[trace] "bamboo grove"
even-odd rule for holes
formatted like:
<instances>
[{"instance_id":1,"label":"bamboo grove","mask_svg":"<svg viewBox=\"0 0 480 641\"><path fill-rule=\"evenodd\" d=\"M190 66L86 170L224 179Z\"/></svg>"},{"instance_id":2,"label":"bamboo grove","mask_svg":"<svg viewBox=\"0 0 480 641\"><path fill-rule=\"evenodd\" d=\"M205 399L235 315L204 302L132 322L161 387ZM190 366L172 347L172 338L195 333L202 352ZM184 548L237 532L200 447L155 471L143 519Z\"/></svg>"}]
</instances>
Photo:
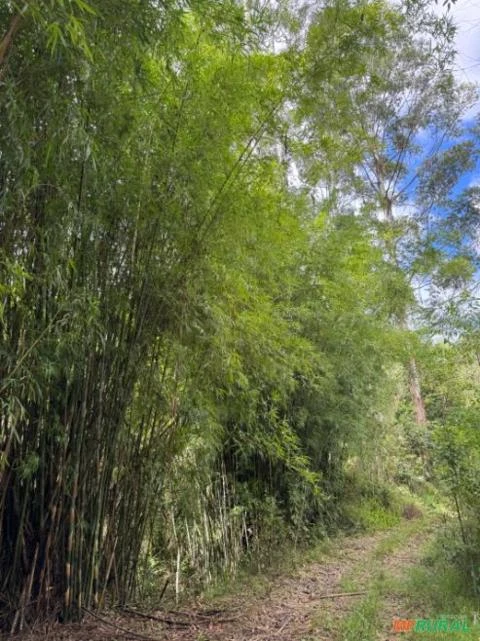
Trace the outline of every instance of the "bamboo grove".
<instances>
[{"instance_id":1,"label":"bamboo grove","mask_svg":"<svg viewBox=\"0 0 480 641\"><path fill-rule=\"evenodd\" d=\"M408 364L426 348L409 323L449 322L441 303L421 310L413 290L421 276L437 293L446 287L465 294L475 270L475 215L455 234L460 210L475 209L474 191L450 204L452 188L476 158L475 133L466 140L458 123L473 99L471 88L457 86L453 76L452 28L420 1L393 7L379 0L305 5L222 1L85 0L5 1L0 12L0 628L14 632L36 617L78 618L84 609L129 601L169 582L178 597L186 584L205 584L222 572L234 572L244 554L306 539L314 529L325 531L341 521L350 465L373 484L389 480L397 473L388 448L399 446L399 410L416 423L408 392ZM440 145L424 159L418 151L417 135L428 127L451 146ZM407 188L410 163L415 165L419 184ZM395 216L395 209L415 208L416 216ZM374 57L385 76L371 73ZM450 215L436 215L448 203ZM391 74L401 68L401 83Z\"/></svg>"}]
</instances>

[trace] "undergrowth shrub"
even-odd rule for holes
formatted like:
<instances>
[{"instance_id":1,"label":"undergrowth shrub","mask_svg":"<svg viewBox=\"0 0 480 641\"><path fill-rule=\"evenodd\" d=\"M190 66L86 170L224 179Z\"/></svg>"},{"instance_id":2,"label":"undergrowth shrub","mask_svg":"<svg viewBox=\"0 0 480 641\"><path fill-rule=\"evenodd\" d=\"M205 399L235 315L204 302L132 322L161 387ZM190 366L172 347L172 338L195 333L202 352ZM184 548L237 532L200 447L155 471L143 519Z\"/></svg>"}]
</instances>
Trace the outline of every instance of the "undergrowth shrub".
<instances>
[{"instance_id":1,"label":"undergrowth shrub","mask_svg":"<svg viewBox=\"0 0 480 641\"><path fill-rule=\"evenodd\" d=\"M345 484L345 495L343 509L345 525L354 530L361 530L372 531L392 527L400 521L403 506L405 502L402 496L394 487L380 483L376 484L366 479L359 478L354 475L348 475Z\"/></svg>"}]
</instances>

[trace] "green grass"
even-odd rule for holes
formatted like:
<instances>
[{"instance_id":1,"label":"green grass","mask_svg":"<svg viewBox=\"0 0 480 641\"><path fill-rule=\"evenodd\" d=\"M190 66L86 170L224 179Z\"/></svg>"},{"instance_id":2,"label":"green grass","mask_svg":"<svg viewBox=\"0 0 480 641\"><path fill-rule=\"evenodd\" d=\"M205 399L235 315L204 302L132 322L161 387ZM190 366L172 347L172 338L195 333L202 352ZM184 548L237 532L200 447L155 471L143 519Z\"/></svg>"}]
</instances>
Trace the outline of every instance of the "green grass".
<instances>
[{"instance_id":1,"label":"green grass","mask_svg":"<svg viewBox=\"0 0 480 641\"><path fill-rule=\"evenodd\" d=\"M350 508L350 518L362 528L366 531L371 532L388 529L397 525L400 521L400 515L394 510L381 504L376 498L363 498L359 504Z\"/></svg>"},{"instance_id":2,"label":"green grass","mask_svg":"<svg viewBox=\"0 0 480 641\"><path fill-rule=\"evenodd\" d=\"M342 621L340 633L340 638L344 641L372 641L375 637L378 629L379 613L379 606L381 599L379 593L376 589L371 589L368 594L361 602L353 612Z\"/></svg>"},{"instance_id":3,"label":"green grass","mask_svg":"<svg viewBox=\"0 0 480 641\"><path fill-rule=\"evenodd\" d=\"M438 563L431 567L423 565L412 570L402 586L410 610L416 614L415 618L423 618L436 619L444 615L457 618L465 617L470 625L470 632L463 632L460 638L466 641L477 641L480 637L480 625L473 625L473 614L480 611L479 604L466 590L465 578L457 568L444 566ZM435 641L451 641L453 633L435 632ZM409 638L417 638L419 633L411 633Z\"/></svg>"},{"instance_id":4,"label":"green grass","mask_svg":"<svg viewBox=\"0 0 480 641\"><path fill-rule=\"evenodd\" d=\"M427 550L421 563L416 567L411 569L406 576L397 581L391 588L405 603L409 616L404 618L436 620L446 616L456 619L466 618L470 628L470 632L418 632L413 631L400 635L405 641L425 638L437 641L451 641L456 638L466 641L478 641L480 637L480 601L473 596L469 579L467 574L449 560L448 555L448 539L445 535L445 531L441 530L434 541ZM477 613L479 623L474 624L474 613Z\"/></svg>"},{"instance_id":5,"label":"green grass","mask_svg":"<svg viewBox=\"0 0 480 641\"><path fill-rule=\"evenodd\" d=\"M413 493L407 486L382 486L378 488L369 486L351 493L346 502L345 512L354 529L369 532L375 532L389 529L398 525L401 521L405 508L409 506L414 506L423 514L434 516L445 513L445 507L441 496L433 487L427 486L421 496Z\"/></svg>"},{"instance_id":6,"label":"green grass","mask_svg":"<svg viewBox=\"0 0 480 641\"><path fill-rule=\"evenodd\" d=\"M352 571L343 577L339 583L343 591L352 591L365 589L364 581L364 577L370 575L373 580L375 580L382 576L382 580L385 584L390 580L388 576L383 577L383 570L381 567L381 562L383 558L401 546L412 536L418 532L426 529L425 518L421 518L410 521L402 521L396 528L392 529L384 539L379 541L369 556L368 556L361 562L356 564Z\"/></svg>"},{"instance_id":7,"label":"green grass","mask_svg":"<svg viewBox=\"0 0 480 641\"><path fill-rule=\"evenodd\" d=\"M372 641L377 638L378 631L381 627L382 607L383 599L386 595L397 591L399 587L397 583L382 567L382 560L396 549L400 548L416 533L426 529L426 517L408 521L403 521L382 540L362 563L355 566L351 573L344 577L341 582L342 591L368 590L366 596L360 601L349 615L337 623L337 628L334 636L342 641ZM399 639L403 641L406 637L403 633Z\"/></svg>"}]
</instances>

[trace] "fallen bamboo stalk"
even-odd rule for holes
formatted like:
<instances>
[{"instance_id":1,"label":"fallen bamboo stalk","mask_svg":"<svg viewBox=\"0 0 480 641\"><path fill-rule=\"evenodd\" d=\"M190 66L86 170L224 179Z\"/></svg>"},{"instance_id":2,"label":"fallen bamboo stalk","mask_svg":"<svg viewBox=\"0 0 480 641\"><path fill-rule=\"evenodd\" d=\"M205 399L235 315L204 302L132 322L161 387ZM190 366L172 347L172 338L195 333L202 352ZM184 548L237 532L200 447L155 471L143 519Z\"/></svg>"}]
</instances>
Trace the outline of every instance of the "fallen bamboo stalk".
<instances>
[{"instance_id":1,"label":"fallen bamboo stalk","mask_svg":"<svg viewBox=\"0 0 480 641\"><path fill-rule=\"evenodd\" d=\"M197 619L196 623L227 623L237 621L240 617L224 618L216 618L215 615L207 615L193 611L191 612L169 610L168 613L174 615L189 617L192 621L183 621L145 613L126 607L122 607L120 610L128 614L136 615L142 618L166 623L170 625L174 625L188 627L194 624L193 620Z\"/></svg>"},{"instance_id":2,"label":"fallen bamboo stalk","mask_svg":"<svg viewBox=\"0 0 480 641\"><path fill-rule=\"evenodd\" d=\"M126 613L150 620L156 621L180 627L190 627L191 623L189 622L153 615L147 614L141 612L124 606L121 610Z\"/></svg>"},{"instance_id":3,"label":"fallen bamboo stalk","mask_svg":"<svg viewBox=\"0 0 480 641\"><path fill-rule=\"evenodd\" d=\"M362 591L350 592L338 593L336 593L321 595L314 598L318 599L337 598L344 597L348 597L362 595L367 594L367 593L366 589Z\"/></svg>"},{"instance_id":4,"label":"fallen bamboo stalk","mask_svg":"<svg viewBox=\"0 0 480 641\"><path fill-rule=\"evenodd\" d=\"M115 623L113 623L107 620L88 609L82 606L83 611L92 616L101 622L119 631L126 636L140 639L143 641L162 641L157 637L151 637L128 629Z\"/></svg>"}]
</instances>

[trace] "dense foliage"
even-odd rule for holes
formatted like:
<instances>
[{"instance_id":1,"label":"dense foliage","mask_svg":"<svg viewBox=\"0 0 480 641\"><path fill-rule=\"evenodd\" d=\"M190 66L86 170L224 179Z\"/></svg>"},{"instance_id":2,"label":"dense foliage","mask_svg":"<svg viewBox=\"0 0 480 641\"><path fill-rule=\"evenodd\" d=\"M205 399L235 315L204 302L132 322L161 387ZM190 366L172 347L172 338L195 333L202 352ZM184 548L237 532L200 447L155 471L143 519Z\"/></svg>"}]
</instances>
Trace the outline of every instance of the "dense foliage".
<instances>
[{"instance_id":1,"label":"dense foliage","mask_svg":"<svg viewBox=\"0 0 480 641\"><path fill-rule=\"evenodd\" d=\"M476 161L475 136L465 138L459 118L472 101L472 88L458 86L453 75L452 27L420 0L392 6L379 0L354 2L338 0L319 7L235 1L63 0L7 2L0 6L0 486L0 610L5 629L16 631L37 614L70 619L111 599L123 603L169 581L178 596L187 584L202 585L221 571L234 572L244 554L270 550L287 539L295 543L346 519L343 500L353 476L371 487L402 476L391 448L407 447L413 437L437 444L422 448L419 475L430 476L432 463L454 497L466 547L474 545L464 522L478 517L478 475L462 471L478 469L478 371L479 344L474 309L478 214L475 188L456 196L457 178ZM464 369L464 384L452 389L442 370ZM433 347L428 331L452 338L450 348ZM414 290L420 286L430 294L422 308ZM460 323L462 304L474 320Z\"/></svg>"}]
</instances>

